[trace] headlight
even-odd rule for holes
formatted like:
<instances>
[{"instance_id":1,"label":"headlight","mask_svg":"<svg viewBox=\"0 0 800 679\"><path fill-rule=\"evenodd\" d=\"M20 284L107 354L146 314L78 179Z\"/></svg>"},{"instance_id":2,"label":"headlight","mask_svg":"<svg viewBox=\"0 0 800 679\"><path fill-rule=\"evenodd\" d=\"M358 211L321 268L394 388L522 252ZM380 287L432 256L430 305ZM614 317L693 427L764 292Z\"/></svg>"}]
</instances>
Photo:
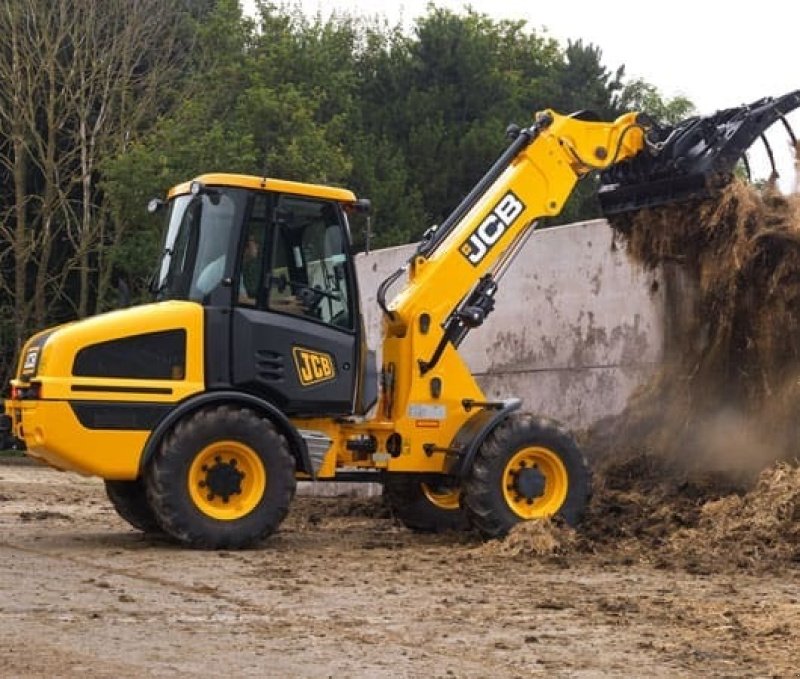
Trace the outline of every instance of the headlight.
<instances>
[{"instance_id":1,"label":"headlight","mask_svg":"<svg viewBox=\"0 0 800 679\"><path fill-rule=\"evenodd\" d=\"M29 377L35 374L38 362L40 350L39 345L28 349L23 362L22 371L22 376Z\"/></svg>"}]
</instances>

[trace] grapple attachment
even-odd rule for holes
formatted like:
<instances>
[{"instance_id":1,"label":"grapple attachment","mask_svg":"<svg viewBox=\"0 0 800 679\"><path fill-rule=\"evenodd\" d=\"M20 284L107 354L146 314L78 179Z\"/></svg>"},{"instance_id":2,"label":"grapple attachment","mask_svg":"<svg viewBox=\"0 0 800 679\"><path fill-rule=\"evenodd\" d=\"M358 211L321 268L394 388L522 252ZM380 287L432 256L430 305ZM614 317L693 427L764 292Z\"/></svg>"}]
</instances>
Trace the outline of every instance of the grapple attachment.
<instances>
[{"instance_id":1,"label":"grapple attachment","mask_svg":"<svg viewBox=\"0 0 800 679\"><path fill-rule=\"evenodd\" d=\"M750 105L727 109L705 117L698 116L689 118L673 126L652 126L646 134L646 148L639 154L607 169L601 175L599 198L604 214L613 215L671 203L706 197L714 190L729 182L738 163L742 161L748 170L746 152L753 143L760 138L775 169L772 152L764 133L772 124L781 120L795 148L798 142L785 116L800 105L800 89L777 98L764 98Z\"/></svg>"}]
</instances>

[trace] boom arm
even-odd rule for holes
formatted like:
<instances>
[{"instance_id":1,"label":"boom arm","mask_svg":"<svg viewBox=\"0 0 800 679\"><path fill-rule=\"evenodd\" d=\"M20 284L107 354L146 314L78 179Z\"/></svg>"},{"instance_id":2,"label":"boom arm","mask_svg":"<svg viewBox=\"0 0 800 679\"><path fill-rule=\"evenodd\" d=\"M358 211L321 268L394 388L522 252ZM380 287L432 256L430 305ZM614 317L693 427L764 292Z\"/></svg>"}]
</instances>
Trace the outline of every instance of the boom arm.
<instances>
[{"instance_id":1,"label":"boom arm","mask_svg":"<svg viewBox=\"0 0 800 679\"><path fill-rule=\"evenodd\" d=\"M645 146L645 120L637 113L628 113L611 123L588 121L547 111L537 114L535 125L521 131L506 152L450 217L424 241L410 262L408 282L386 310L388 317L387 336L403 337L414 318L424 313L432 326L440 325L446 330L436 354L440 355L446 342L457 344L469 328L478 325L491 308L496 282L541 217L558 215L578 180L592 170L606 167L639 153ZM419 361L423 373L435 365L438 356Z\"/></svg>"}]
</instances>

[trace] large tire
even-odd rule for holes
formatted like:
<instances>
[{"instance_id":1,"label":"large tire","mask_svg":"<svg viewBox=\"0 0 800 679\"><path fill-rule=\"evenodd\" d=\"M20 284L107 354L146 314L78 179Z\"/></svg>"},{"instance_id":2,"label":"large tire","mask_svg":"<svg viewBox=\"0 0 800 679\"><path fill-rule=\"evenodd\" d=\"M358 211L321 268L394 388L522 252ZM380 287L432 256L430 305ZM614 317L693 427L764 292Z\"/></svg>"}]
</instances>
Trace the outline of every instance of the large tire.
<instances>
[{"instance_id":1,"label":"large tire","mask_svg":"<svg viewBox=\"0 0 800 679\"><path fill-rule=\"evenodd\" d=\"M107 495L118 515L134 528L145 533L160 533L161 529L155 516L148 503L145 486L141 478L134 481L104 481Z\"/></svg>"},{"instance_id":2,"label":"large tire","mask_svg":"<svg viewBox=\"0 0 800 679\"><path fill-rule=\"evenodd\" d=\"M384 496L394 514L407 527L418 532L441 532L466 530L469 526L468 518L460 505L460 488L444 480L428 479L423 480L417 475L388 473L383 488Z\"/></svg>"},{"instance_id":3,"label":"large tire","mask_svg":"<svg viewBox=\"0 0 800 679\"><path fill-rule=\"evenodd\" d=\"M146 485L150 505L164 531L188 547L210 549L237 549L254 545L274 532L287 514L296 487L295 464L286 440L271 421L250 410L232 406L215 406L203 409L178 422L162 443L147 468Z\"/></svg>"},{"instance_id":4,"label":"large tire","mask_svg":"<svg viewBox=\"0 0 800 679\"><path fill-rule=\"evenodd\" d=\"M487 539L503 537L518 522L560 515L569 525L576 526L584 512L591 494L590 472L583 456L571 434L561 425L551 420L527 414L514 414L497 426L482 444L464 485L462 502L472 525Z\"/></svg>"}]
</instances>

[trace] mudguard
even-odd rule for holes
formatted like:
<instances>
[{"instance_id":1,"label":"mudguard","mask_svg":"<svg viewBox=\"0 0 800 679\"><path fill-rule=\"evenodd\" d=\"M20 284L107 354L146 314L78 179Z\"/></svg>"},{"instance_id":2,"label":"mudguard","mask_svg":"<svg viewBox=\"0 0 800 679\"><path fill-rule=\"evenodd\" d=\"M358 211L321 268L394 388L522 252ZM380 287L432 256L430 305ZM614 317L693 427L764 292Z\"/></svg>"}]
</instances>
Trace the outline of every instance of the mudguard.
<instances>
[{"instance_id":1,"label":"mudguard","mask_svg":"<svg viewBox=\"0 0 800 679\"><path fill-rule=\"evenodd\" d=\"M145 445L140 462L140 473L145 467L165 435L175 422L202 407L216 403L225 403L239 405L265 413L275 424L286 438L297 465L297 471L307 473L313 477L315 473L306 444L297 429L277 407L267 401L246 393L234 391L211 391L185 400L170 412L156 427L151 433Z\"/></svg>"},{"instance_id":2,"label":"mudguard","mask_svg":"<svg viewBox=\"0 0 800 679\"><path fill-rule=\"evenodd\" d=\"M451 443L450 448L459 451L459 455L453 458L447 473L462 479L469 471L481 445L494 428L512 413L520 408L521 400L517 398L511 398L504 401L492 408L482 408L476 411L461 427Z\"/></svg>"}]
</instances>

